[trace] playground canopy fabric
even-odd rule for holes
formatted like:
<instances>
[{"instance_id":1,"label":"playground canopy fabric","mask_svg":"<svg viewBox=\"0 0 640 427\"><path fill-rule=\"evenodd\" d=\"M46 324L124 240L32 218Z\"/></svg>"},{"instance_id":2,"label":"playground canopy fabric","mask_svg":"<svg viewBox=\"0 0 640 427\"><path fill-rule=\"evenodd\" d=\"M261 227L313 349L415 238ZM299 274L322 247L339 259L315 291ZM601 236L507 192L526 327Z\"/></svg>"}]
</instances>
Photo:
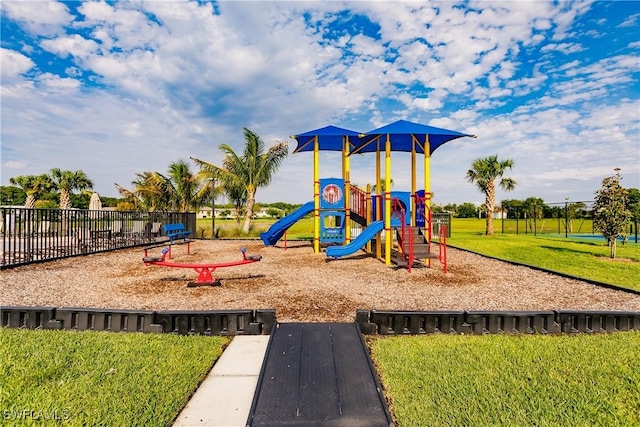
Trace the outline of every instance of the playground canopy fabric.
<instances>
[{"instance_id":1,"label":"playground canopy fabric","mask_svg":"<svg viewBox=\"0 0 640 427\"><path fill-rule=\"evenodd\" d=\"M314 140L317 135L318 143L320 151L342 151L343 147L343 138L346 137L350 144L350 149L360 143L359 133L351 130L345 129L330 125L322 128L317 129L290 137L296 140L298 144L293 153L314 150Z\"/></svg>"},{"instance_id":2,"label":"playground canopy fabric","mask_svg":"<svg viewBox=\"0 0 640 427\"><path fill-rule=\"evenodd\" d=\"M400 120L360 135L360 139L356 147L352 149L350 154L369 152L384 151L385 147L386 137L388 134L391 144L391 151L410 152L414 146L416 153L424 153L426 144L427 136L430 149L429 154L431 154L439 147L449 141L462 137L475 137L475 135L466 134L455 131L429 126L404 120Z\"/></svg>"}]
</instances>

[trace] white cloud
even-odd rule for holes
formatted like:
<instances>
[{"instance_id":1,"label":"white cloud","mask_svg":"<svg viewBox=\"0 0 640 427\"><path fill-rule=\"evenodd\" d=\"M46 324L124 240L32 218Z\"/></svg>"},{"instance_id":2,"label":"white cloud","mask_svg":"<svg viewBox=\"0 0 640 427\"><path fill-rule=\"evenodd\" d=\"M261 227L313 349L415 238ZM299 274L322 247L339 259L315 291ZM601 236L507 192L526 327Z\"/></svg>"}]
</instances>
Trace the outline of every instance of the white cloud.
<instances>
[{"instance_id":1,"label":"white cloud","mask_svg":"<svg viewBox=\"0 0 640 427\"><path fill-rule=\"evenodd\" d=\"M584 47L578 44L574 43L560 43L558 44L552 43L542 46L541 51L544 52L553 51L557 51L566 54L579 52L584 50Z\"/></svg>"},{"instance_id":2,"label":"white cloud","mask_svg":"<svg viewBox=\"0 0 640 427\"><path fill-rule=\"evenodd\" d=\"M3 84L10 83L20 76L34 67L34 62L26 56L18 52L8 49L0 48L0 62L2 63L2 67L0 67L1 76Z\"/></svg>"},{"instance_id":3,"label":"white cloud","mask_svg":"<svg viewBox=\"0 0 640 427\"><path fill-rule=\"evenodd\" d=\"M55 93L60 92L64 93L69 94L73 92L80 87L80 83L78 80L70 78L61 78L58 76L48 73L44 73L38 77L38 82L44 86L50 93Z\"/></svg>"},{"instance_id":4,"label":"white cloud","mask_svg":"<svg viewBox=\"0 0 640 427\"><path fill-rule=\"evenodd\" d=\"M2 14L17 22L27 31L35 35L39 35L50 36L59 33L63 31L62 27L69 24L73 19L64 3L55 1L2 1Z\"/></svg>"},{"instance_id":5,"label":"white cloud","mask_svg":"<svg viewBox=\"0 0 640 427\"><path fill-rule=\"evenodd\" d=\"M95 41L86 39L77 34L75 34L70 36L60 37L41 41L41 46L48 51L62 57L72 56L80 59L84 59L95 53L98 49L98 45Z\"/></svg>"},{"instance_id":6,"label":"white cloud","mask_svg":"<svg viewBox=\"0 0 640 427\"><path fill-rule=\"evenodd\" d=\"M633 27L638 25L638 21L640 17L640 13L636 13L627 17L627 19L618 26L621 27Z\"/></svg>"}]
</instances>

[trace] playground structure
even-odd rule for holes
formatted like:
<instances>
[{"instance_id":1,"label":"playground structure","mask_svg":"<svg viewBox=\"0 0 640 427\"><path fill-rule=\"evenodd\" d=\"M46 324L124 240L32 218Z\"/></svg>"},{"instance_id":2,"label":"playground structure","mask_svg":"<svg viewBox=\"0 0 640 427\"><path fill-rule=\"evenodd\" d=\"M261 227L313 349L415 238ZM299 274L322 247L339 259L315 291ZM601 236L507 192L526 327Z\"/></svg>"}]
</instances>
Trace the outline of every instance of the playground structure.
<instances>
[{"instance_id":1,"label":"playground structure","mask_svg":"<svg viewBox=\"0 0 640 427\"><path fill-rule=\"evenodd\" d=\"M175 268L192 268L198 273L198 277L193 281L189 282L188 287L192 287L200 285L219 285L220 281L214 278L212 274L217 268L221 268L237 266L257 262L262 259L262 255L246 255L246 248L241 248L242 259L238 261L233 261L221 263L192 263L170 262L165 259L170 252L170 247L162 249L162 257L148 256L146 251L142 261L147 265L161 266Z\"/></svg>"},{"instance_id":2,"label":"playground structure","mask_svg":"<svg viewBox=\"0 0 640 427\"><path fill-rule=\"evenodd\" d=\"M375 256L389 265L393 263L410 269L415 260L423 260L430 265L431 259L436 258L446 264L446 229L439 229L440 254L431 254L432 228L430 177L430 161L433 151L448 141L471 135L401 120L363 134L333 126L329 126L293 136L298 144L294 152L313 151L314 200L277 222L261 236L265 245L273 245L291 225L313 211L314 221L314 253L320 253L323 245L340 245L327 247L326 255L331 258L339 258L363 248L369 253L374 253L370 243L375 242ZM370 184L364 190L350 184L350 156L359 153L376 153L376 189L385 189L377 194L372 194ZM411 190L407 192L389 191L391 187L391 151L411 152ZM341 151L342 178L320 178L319 151ZM418 190L416 168L418 154L423 154L424 190ZM352 221L366 228L353 240L351 235ZM385 157L384 184L382 180L381 155L384 151Z\"/></svg>"}]
</instances>

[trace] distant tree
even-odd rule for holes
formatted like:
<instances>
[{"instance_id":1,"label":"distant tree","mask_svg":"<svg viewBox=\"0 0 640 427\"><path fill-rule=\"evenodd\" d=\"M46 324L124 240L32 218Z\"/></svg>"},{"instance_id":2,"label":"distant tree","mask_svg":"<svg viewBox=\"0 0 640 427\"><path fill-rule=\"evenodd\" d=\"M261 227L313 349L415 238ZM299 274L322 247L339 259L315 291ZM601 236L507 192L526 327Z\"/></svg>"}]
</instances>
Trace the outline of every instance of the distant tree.
<instances>
[{"instance_id":1,"label":"distant tree","mask_svg":"<svg viewBox=\"0 0 640 427\"><path fill-rule=\"evenodd\" d=\"M39 201L43 201L48 203L45 204L48 206L52 206L52 209L59 209L59 198L60 200L59 194L56 190L55 192L52 191L44 193L42 193L39 197ZM37 203L36 202L36 207L40 207L41 206ZM73 206L73 202L72 200L72 204Z\"/></svg>"},{"instance_id":2,"label":"distant tree","mask_svg":"<svg viewBox=\"0 0 640 427\"><path fill-rule=\"evenodd\" d=\"M450 203L443 206L443 211L451 213L453 216L457 216L457 212L458 206L454 203L452 204Z\"/></svg>"},{"instance_id":3,"label":"distant tree","mask_svg":"<svg viewBox=\"0 0 640 427\"><path fill-rule=\"evenodd\" d=\"M534 223L533 219L537 220L543 218L543 212L544 200L540 198L534 197L530 197L522 201L522 209L527 219L526 224L530 231L533 231Z\"/></svg>"},{"instance_id":4,"label":"distant tree","mask_svg":"<svg viewBox=\"0 0 640 427\"><path fill-rule=\"evenodd\" d=\"M80 170L74 171L64 171L58 168L51 169L51 176L55 184L55 186L60 192L60 198L59 203L60 209L67 209L72 208L71 195L75 189L80 191L93 188L93 183L84 172Z\"/></svg>"},{"instance_id":5,"label":"distant tree","mask_svg":"<svg viewBox=\"0 0 640 427\"><path fill-rule=\"evenodd\" d=\"M281 215L286 215L296 209L295 207L296 206L289 203L280 202L270 203L270 207L272 207L281 211Z\"/></svg>"},{"instance_id":6,"label":"distant tree","mask_svg":"<svg viewBox=\"0 0 640 427\"><path fill-rule=\"evenodd\" d=\"M456 216L460 218L473 218L477 217L478 212L478 208L472 203L466 202L456 207L457 208L457 212Z\"/></svg>"},{"instance_id":7,"label":"distant tree","mask_svg":"<svg viewBox=\"0 0 640 427\"><path fill-rule=\"evenodd\" d=\"M507 210L507 218L511 218L515 219L521 217L522 209L522 201L515 199L505 199L501 201L501 205L503 209Z\"/></svg>"},{"instance_id":8,"label":"distant tree","mask_svg":"<svg viewBox=\"0 0 640 427\"><path fill-rule=\"evenodd\" d=\"M243 209L247 202L247 194L245 186L235 186L230 182L226 182L222 187L224 193L226 197L232 204L234 212L233 216L236 222L236 227L240 227L240 223L243 213Z\"/></svg>"},{"instance_id":9,"label":"distant tree","mask_svg":"<svg viewBox=\"0 0 640 427\"><path fill-rule=\"evenodd\" d=\"M269 185L273 177L288 154L288 146L287 142L281 142L271 147L265 151L265 145L258 135L247 128L243 128L245 143L242 155L236 154L230 146L222 143L219 147L224 154L223 166L219 167L202 160L192 158L209 177L220 180L224 188L229 188L231 193L238 198L246 194L245 217L243 229L245 233L249 232L254 207L256 200L256 193L259 188ZM239 189L244 188L244 194Z\"/></svg>"},{"instance_id":10,"label":"distant tree","mask_svg":"<svg viewBox=\"0 0 640 427\"><path fill-rule=\"evenodd\" d=\"M571 234L573 231L573 226L574 220L578 219L586 215L586 204L583 202L575 202L571 203L567 200L565 207L565 212L564 216L567 222L566 228Z\"/></svg>"},{"instance_id":11,"label":"distant tree","mask_svg":"<svg viewBox=\"0 0 640 427\"><path fill-rule=\"evenodd\" d=\"M621 179L618 168L616 174L603 179L601 187L596 193L594 204L594 216L593 223L596 230L600 231L607 240L610 247L610 257L615 259L616 251L616 245L618 237L627 238L628 228L631 216L631 212L627 208L627 190L622 187L620 183Z\"/></svg>"},{"instance_id":12,"label":"distant tree","mask_svg":"<svg viewBox=\"0 0 640 427\"><path fill-rule=\"evenodd\" d=\"M632 220L637 222L640 221L640 190L636 188L628 188L627 191L628 204L627 206L630 211L632 216Z\"/></svg>"},{"instance_id":13,"label":"distant tree","mask_svg":"<svg viewBox=\"0 0 640 427\"><path fill-rule=\"evenodd\" d=\"M629 205L640 203L640 189L634 188L627 188L627 197Z\"/></svg>"},{"instance_id":14,"label":"distant tree","mask_svg":"<svg viewBox=\"0 0 640 427\"><path fill-rule=\"evenodd\" d=\"M27 196L24 190L16 186L0 186L0 205L8 205L19 206L24 205Z\"/></svg>"},{"instance_id":15,"label":"distant tree","mask_svg":"<svg viewBox=\"0 0 640 427\"><path fill-rule=\"evenodd\" d=\"M26 197L24 205L27 208L33 208L37 199L42 195L54 189L55 188L55 184L49 175L45 174L39 175L23 175L10 178L9 183L22 189L26 193Z\"/></svg>"},{"instance_id":16,"label":"distant tree","mask_svg":"<svg viewBox=\"0 0 640 427\"><path fill-rule=\"evenodd\" d=\"M551 206L547 204L546 204L542 206L542 217L545 218L557 218L558 216L558 210L557 206Z\"/></svg>"},{"instance_id":17,"label":"distant tree","mask_svg":"<svg viewBox=\"0 0 640 427\"><path fill-rule=\"evenodd\" d=\"M527 218L541 218L543 212L542 208L544 205L544 200L540 198L534 197L530 197L522 201L521 205L524 211L527 215Z\"/></svg>"},{"instance_id":18,"label":"distant tree","mask_svg":"<svg viewBox=\"0 0 640 427\"><path fill-rule=\"evenodd\" d=\"M267 213L268 216L272 218L277 218L281 217L282 213L282 210L276 208L270 207L272 208L268 208Z\"/></svg>"},{"instance_id":19,"label":"distant tree","mask_svg":"<svg viewBox=\"0 0 640 427\"><path fill-rule=\"evenodd\" d=\"M508 168L511 169L514 163L513 160L509 159L499 161L496 154L485 158L478 158L472 164L472 168L468 170L466 176L468 181L475 184L485 195L486 214L486 226L485 235L494 235L493 218L492 214L494 210L496 197L495 180L501 178L499 184L502 189L509 192L515 188L516 183L515 179L502 177Z\"/></svg>"},{"instance_id":20,"label":"distant tree","mask_svg":"<svg viewBox=\"0 0 640 427\"><path fill-rule=\"evenodd\" d=\"M70 194L71 205L75 208L84 209L88 209L92 192L85 190L78 194Z\"/></svg>"},{"instance_id":21,"label":"distant tree","mask_svg":"<svg viewBox=\"0 0 640 427\"><path fill-rule=\"evenodd\" d=\"M102 196L101 195L101 199L103 207L116 207L120 199L114 197Z\"/></svg>"},{"instance_id":22,"label":"distant tree","mask_svg":"<svg viewBox=\"0 0 640 427\"><path fill-rule=\"evenodd\" d=\"M381 194L387 190L385 188L386 184L386 179L385 177L381 177ZM377 194L376 189L377 186L375 184L371 186L371 191ZM394 184L394 179L390 179L390 184L392 188Z\"/></svg>"},{"instance_id":23,"label":"distant tree","mask_svg":"<svg viewBox=\"0 0 640 427\"><path fill-rule=\"evenodd\" d=\"M34 208L41 209L58 209L59 207L57 201L51 200L44 200L40 199L42 200L37 200L34 204Z\"/></svg>"},{"instance_id":24,"label":"distant tree","mask_svg":"<svg viewBox=\"0 0 640 427\"><path fill-rule=\"evenodd\" d=\"M431 211L434 213L441 213L445 212L445 211L444 207L438 204L434 203L432 203L431 206Z\"/></svg>"},{"instance_id":25,"label":"distant tree","mask_svg":"<svg viewBox=\"0 0 640 427\"><path fill-rule=\"evenodd\" d=\"M120 199L115 207L116 212L117 211L134 211L138 209L136 205L126 199Z\"/></svg>"}]
</instances>

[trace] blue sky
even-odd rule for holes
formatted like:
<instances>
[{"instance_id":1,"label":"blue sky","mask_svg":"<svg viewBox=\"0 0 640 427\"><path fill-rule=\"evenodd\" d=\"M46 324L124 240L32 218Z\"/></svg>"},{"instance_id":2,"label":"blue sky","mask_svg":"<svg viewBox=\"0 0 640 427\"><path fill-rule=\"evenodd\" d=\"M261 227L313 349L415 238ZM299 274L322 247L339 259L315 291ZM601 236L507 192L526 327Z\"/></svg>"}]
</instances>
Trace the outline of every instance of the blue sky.
<instances>
[{"instance_id":1,"label":"blue sky","mask_svg":"<svg viewBox=\"0 0 640 427\"><path fill-rule=\"evenodd\" d=\"M481 193L464 177L474 159L494 155L515 160L514 169L508 174L519 182L514 192L498 191L497 200L541 197L547 202L591 200L604 178L620 167L624 186L640 188L640 1L557 2L537 1L401 2L206 1L52 2L2 0L1 5L1 182L6 186L11 176L46 173L55 168L82 170L95 182L95 190L104 196L117 196L114 182L129 188L136 173L151 170L165 173L171 161L193 157L221 164L220 143L242 149L242 126L257 132L268 146L286 139L292 152L296 142L288 136L331 125L363 132L402 119L477 135L477 139L461 138L441 146L433 155L431 177L435 203L484 202ZM258 202L303 203L313 198L312 154L289 155L269 188L258 190ZM361 185L374 182L374 154L353 157L352 181ZM410 159L407 153L392 154L394 189L409 190ZM340 159L335 153L320 153L321 177L340 176Z\"/></svg>"}]
</instances>

